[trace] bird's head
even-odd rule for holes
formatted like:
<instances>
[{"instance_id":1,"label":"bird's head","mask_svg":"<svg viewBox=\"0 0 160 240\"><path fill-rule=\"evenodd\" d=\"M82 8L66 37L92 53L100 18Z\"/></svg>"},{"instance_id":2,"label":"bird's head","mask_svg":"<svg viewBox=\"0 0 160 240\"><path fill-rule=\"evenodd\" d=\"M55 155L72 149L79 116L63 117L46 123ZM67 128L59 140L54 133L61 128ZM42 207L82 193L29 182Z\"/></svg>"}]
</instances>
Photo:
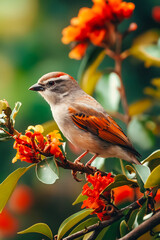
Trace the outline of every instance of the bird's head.
<instances>
[{"instance_id":1,"label":"bird's head","mask_svg":"<svg viewBox=\"0 0 160 240\"><path fill-rule=\"evenodd\" d=\"M29 90L35 91L39 92L50 105L53 104L60 103L61 101L65 101L65 97L66 99L73 91L75 92L78 88L79 90L79 86L75 79L69 75L65 73L59 72L51 72L44 75L39 79L37 83L30 87Z\"/></svg>"}]
</instances>

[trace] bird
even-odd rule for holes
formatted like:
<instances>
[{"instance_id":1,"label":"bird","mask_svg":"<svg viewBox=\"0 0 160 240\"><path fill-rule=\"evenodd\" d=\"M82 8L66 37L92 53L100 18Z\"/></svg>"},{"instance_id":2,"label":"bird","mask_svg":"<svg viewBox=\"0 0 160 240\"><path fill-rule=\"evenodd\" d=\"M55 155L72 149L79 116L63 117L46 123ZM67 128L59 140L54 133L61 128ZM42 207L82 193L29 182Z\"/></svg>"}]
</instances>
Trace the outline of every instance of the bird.
<instances>
[{"instance_id":1,"label":"bird","mask_svg":"<svg viewBox=\"0 0 160 240\"><path fill-rule=\"evenodd\" d=\"M104 109L100 103L96 101L93 97L89 95L81 89L77 81L73 77L68 74L61 72L51 72L44 75L40 78L36 84L32 85L29 89L30 90L39 92L43 98L47 101L50 106L52 113L54 119L63 135L74 145L79 147L84 150L84 153L79 156L74 162L78 164L84 156L90 153L94 156L87 162L86 166L91 166L91 164L98 156L104 158L111 158L113 157L125 160L131 163L137 164L141 164L139 160L140 154L136 151L131 142L120 127Z\"/></svg>"}]
</instances>

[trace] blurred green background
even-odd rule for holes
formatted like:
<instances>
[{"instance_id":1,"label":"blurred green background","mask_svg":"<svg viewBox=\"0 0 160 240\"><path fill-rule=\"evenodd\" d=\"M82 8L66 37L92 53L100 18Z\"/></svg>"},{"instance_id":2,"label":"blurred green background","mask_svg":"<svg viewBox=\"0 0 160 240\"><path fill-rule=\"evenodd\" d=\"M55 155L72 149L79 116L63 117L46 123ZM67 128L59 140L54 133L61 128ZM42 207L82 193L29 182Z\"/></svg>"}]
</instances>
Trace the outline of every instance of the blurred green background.
<instances>
[{"instance_id":1,"label":"blurred green background","mask_svg":"<svg viewBox=\"0 0 160 240\"><path fill-rule=\"evenodd\" d=\"M44 74L51 71L59 71L66 72L76 78L78 70L81 62L68 58L69 48L61 43L61 30L68 25L71 18L77 15L79 8L85 6L91 6L92 2L88 0L77 1L73 0L49 0L45 1L39 0L0 0L0 99L6 99L12 107L17 100L23 103L17 118L16 127L21 133L30 125L41 124L52 119L52 116L48 104L36 93L27 90L33 84ZM80 193L82 184L73 181L70 172L60 169L60 180L53 185L44 185L38 181L33 170L29 171L20 181L30 186L33 190L35 201L32 209L24 215L16 215L15 217L19 219L19 230L24 229L37 222L43 222L47 223L56 235L58 227L62 221L76 211L81 207L71 205L75 198ZM127 98L129 103L142 98L144 87L148 86L151 79L160 76L160 69L155 67L145 68L144 63L130 56L123 64L123 76L126 89ZM151 15L152 7L159 4L159 0L154 0L138 1L134 1L136 8L133 17L129 20L123 22L120 26L122 30L127 28L131 21L138 23L138 30L126 38L124 42L124 48L129 48L134 38L144 31L153 28L159 28L159 24L154 21ZM13 141L0 143L0 156L1 161L0 176L1 183L10 172L26 164L19 162L12 165L11 161L15 154L15 150L12 149ZM157 140L155 146L151 149L144 151L137 146L144 158L159 146ZM12 237L12 239L32 239L30 235L18 236ZM113 64L107 57L104 64L109 66ZM73 161L75 156L70 152L68 157ZM34 239L40 239L38 235L33 235Z\"/></svg>"}]
</instances>

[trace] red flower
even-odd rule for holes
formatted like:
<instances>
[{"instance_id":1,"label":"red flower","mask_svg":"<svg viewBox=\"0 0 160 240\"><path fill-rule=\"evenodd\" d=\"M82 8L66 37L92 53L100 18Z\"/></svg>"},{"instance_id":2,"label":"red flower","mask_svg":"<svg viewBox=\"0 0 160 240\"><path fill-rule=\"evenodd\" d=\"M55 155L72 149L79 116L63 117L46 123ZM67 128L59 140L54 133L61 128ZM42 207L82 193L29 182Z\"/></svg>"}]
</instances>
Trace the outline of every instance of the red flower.
<instances>
[{"instance_id":1,"label":"red flower","mask_svg":"<svg viewBox=\"0 0 160 240\"><path fill-rule=\"evenodd\" d=\"M82 7L79 12L78 16L71 19L71 25L62 30L62 36L63 34L62 41L65 45L73 42L77 42L74 46L69 55L70 58L81 59L84 55L89 44L91 43L97 46L103 47L104 45L113 44L113 37L111 38L108 36L111 28L110 25L114 25L115 23L119 23L125 19L131 17L132 14L135 7L136 6L132 3L123 2L122 0L93 0L93 4L92 8Z\"/></svg>"},{"instance_id":2,"label":"red flower","mask_svg":"<svg viewBox=\"0 0 160 240\"><path fill-rule=\"evenodd\" d=\"M160 6L155 6L152 10L152 16L155 21L159 23L160 23Z\"/></svg>"},{"instance_id":3,"label":"red flower","mask_svg":"<svg viewBox=\"0 0 160 240\"><path fill-rule=\"evenodd\" d=\"M12 195L10 199L9 200L9 205L10 209L16 213L24 213L28 211L31 207L33 203L34 202L32 189L26 185L20 185L18 186L17 186Z\"/></svg>"},{"instance_id":4,"label":"red flower","mask_svg":"<svg viewBox=\"0 0 160 240\"><path fill-rule=\"evenodd\" d=\"M17 161L17 159L31 163L37 163L42 160L41 159L41 155L48 156L55 156L55 158L60 158L60 160L64 160L64 157L59 147L62 143L58 140L62 140L61 136L57 130L54 131L50 133L45 138L42 134L43 130L43 126L38 125L34 127L33 126L29 127L26 132L25 135L21 135L15 138L15 142L13 148L17 149L17 153L15 157L14 157L12 161L13 163Z\"/></svg>"},{"instance_id":5,"label":"red flower","mask_svg":"<svg viewBox=\"0 0 160 240\"><path fill-rule=\"evenodd\" d=\"M87 182L83 187L82 195L84 195L88 196L88 199L83 201L83 204L81 208L85 208L83 207L94 209L94 210L92 214L96 213L100 220L110 219L109 218L111 217L107 215L106 206L110 201L111 199L111 190L103 192L106 187L115 180L111 177L111 173L110 173L106 176L101 176L101 174L97 172L96 172L94 176L88 174L87 181L91 183L93 187L93 189L87 185L89 184ZM101 196L102 194L103 196L103 197Z\"/></svg>"},{"instance_id":6,"label":"red flower","mask_svg":"<svg viewBox=\"0 0 160 240\"><path fill-rule=\"evenodd\" d=\"M6 237L10 237L15 235L18 229L18 224L19 226L17 219L15 219L7 209L4 209L2 213L0 215L0 239L2 236L2 238Z\"/></svg>"}]
</instances>

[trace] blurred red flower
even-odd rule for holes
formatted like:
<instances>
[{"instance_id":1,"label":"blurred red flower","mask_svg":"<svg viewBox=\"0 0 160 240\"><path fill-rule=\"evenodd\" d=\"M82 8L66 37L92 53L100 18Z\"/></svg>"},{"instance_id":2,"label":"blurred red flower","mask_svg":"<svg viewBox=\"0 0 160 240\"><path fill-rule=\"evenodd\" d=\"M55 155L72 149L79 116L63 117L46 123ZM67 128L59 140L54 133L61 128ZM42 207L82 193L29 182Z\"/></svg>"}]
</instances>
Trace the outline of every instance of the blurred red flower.
<instances>
[{"instance_id":1,"label":"blurred red flower","mask_svg":"<svg viewBox=\"0 0 160 240\"><path fill-rule=\"evenodd\" d=\"M158 189L155 199L156 202L160 202L160 189Z\"/></svg>"},{"instance_id":2,"label":"blurred red flower","mask_svg":"<svg viewBox=\"0 0 160 240\"><path fill-rule=\"evenodd\" d=\"M124 2L121 0L92 0L93 4L92 8L83 7L79 11L78 16L71 19L71 25L63 29L62 34L63 35L62 40L63 44L68 44L73 42L75 43L69 55L70 58L74 58L78 60L83 57L90 42L91 43L97 46L103 47L109 44L113 44L114 40L113 33L114 25L122 21L127 18L131 17L132 14L135 7L134 3L128 2Z\"/></svg>"},{"instance_id":3,"label":"blurred red flower","mask_svg":"<svg viewBox=\"0 0 160 240\"><path fill-rule=\"evenodd\" d=\"M19 214L27 212L31 207L33 205L34 199L33 192L31 188L26 185L20 185L16 187L10 198L8 203L11 210L14 212Z\"/></svg>"},{"instance_id":4,"label":"blurred red flower","mask_svg":"<svg viewBox=\"0 0 160 240\"><path fill-rule=\"evenodd\" d=\"M155 21L159 23L160 23L160 6L155 6L152 10L152 16Z\"/></svg>"},{"instance_id":5,"label":"blurred red flower","mask_svg":"<svg viewBox=\"0 0 160 240\"><path fill-rule=\"evenodd\" d=\"M135 194L134 189L126 185L122 186L121 186L114 189L114 201L115 205L119 205L121 204L129 201L130 202L134 201Z\"/></svg>"},{"instance_id":6,"label":"blurred red flower","mask_svg":"<svg viewBox=\"0 0 160 240\"><path fill-rule=\"evenodd\" d=\"M13 163L17 161L18 159L22 161L25 161L29 163L37 163L42 160L41 159L41 155L48 156L55 156L55 158L60 158L60 160L64 160L64 157L60 148L59 147L62 143L58 140L62 140L60 133L56 130L50 133L45 137L42 135L43 129L44 128L40 125L34 126L36 127L31 126L27 129L25 135L21 135L15 138L15 142L13 148L17 150L17 154L16 155L13 159L12 161Z\"/></svg>"},{"instance_id":7,"label":"blurred red flower","mask_svg":"<svg viewBox=\"0 0 160 240\"><path fill-rule=\"evenodd\" d=\"M111 191L104 191L104 190L108 185L114 181L114 178L111 177L111 173L110 173L106 176L101 176L101 174L97 172L96 172L94 176L88 174L87 181L92 184L93 188L88 186L88 183L86 183L83 187L82 195L86 195L88 197L86 201L85 199L81 208L85 208L83 207L94 209L93 213L92 214L96 213L100 220L105 220L110 218L110 216L108 214L107 216L106 205L110 202L111 198ZM103 197L101 196L102 194L103 196Z\"/></svg>"},{"instance_id":8,"label":"blurred red flower","mask_svg":"<svg viewBox=\"0 0 160 240\"><path fill-rule=\"evenodd\" d=\"M19 224L17 219L12 216L10 212L6 209L4 209L0 215L0 238L9 237L14 236L17 232Z\"/></svg>"}]
</instances>

